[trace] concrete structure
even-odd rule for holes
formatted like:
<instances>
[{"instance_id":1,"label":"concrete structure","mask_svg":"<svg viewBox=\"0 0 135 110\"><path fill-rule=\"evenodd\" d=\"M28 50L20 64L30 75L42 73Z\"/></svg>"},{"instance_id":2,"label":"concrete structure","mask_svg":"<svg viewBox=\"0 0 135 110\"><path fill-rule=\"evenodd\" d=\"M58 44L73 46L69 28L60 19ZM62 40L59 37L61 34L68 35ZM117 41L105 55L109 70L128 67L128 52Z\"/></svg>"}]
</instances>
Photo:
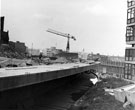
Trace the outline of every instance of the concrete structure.
<instances>
[{"instance_id":1,"label":"concrete structure","mask_svg":"<svg viewBox=\"0 0 135 110\"><path fill-rule=\"evenodd\" d=\"M104 73L108 73L108 74L120 77L124 77L124 57L114 56L110 56L100 55L100 63L101 61L99 68L99 72Z\"/></svg>"},{"instance_id":2,"label":"concrete structure","mask_svg":"<svg viewBox=\"0 0 135 110\"><path fill-rule=\"evenodd\" d=\"M127 20L126 35L126 41L127 45L131 45L131 47L126 48L125 53L125 66L124 73L124 77L127 79L135 80L135 0L128 0L127 5L128 6L127 13Z\"/></svg>"},{"instance_id":3,"label":"concrete structure","mask_svg":"<svg viewBox=\"0 0 135 110\"><path fill-rule=\"evenodd\" d=\"M78 64L72 63L68 63L70 64L66 64L48 65L38 66L24 67L10 68L6 68L0 69L0 91L3 91L20 87L31 85L43 82L48 81L65 77L88 71L92 68L94 67L92 66L98 65L98 63L94 63L90 65L89 64L79 63Z\"/></svg>"},{"instance_id":4,"label":"concrete structure","mask_svg":"<svg viewBox=\"0 0 135 110\"><path fill-rule=\"evenodd\" d=\"M134 109L132 110L135 110L135 88L135 84L131 84L131 85L124 86L119 88L117 88L113 90L114 92L115 99L117 99L119 101L124 103L123 107L125 107L126 109L127 105L128 105L132 104L134 107Z\"/></svg>"}]
</instances>

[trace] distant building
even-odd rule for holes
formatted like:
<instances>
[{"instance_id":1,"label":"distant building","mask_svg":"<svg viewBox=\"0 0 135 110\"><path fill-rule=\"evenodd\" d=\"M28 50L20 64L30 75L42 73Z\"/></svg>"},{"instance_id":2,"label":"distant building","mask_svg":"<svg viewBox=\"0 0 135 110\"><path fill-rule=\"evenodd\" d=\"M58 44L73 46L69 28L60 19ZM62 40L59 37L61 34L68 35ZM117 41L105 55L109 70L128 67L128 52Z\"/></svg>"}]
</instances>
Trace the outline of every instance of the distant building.
<instances>
[{"instance_id":1,"label":"distant building","mask_svg":"<svg viewBox=\"0 0 135 110\"><path fill-rule=\"evenodd\" d=\"M44 49L43 51L43 55L46 56L50 57L54 56L59 53L63 51L60 49L56 49L56 47L52 47L50 48Z\"/></svg>"},{"instance_id":2,"label":"distant building","mask_svg":"<svg viewBox=\"0 0 135 110\"><path fill-rule=\"evenodd\" d=\"M24 53L22 54L26 53L27 49L26 45L25 44L25 43L17 41L18 42L9 41L9 45L11 49L19 53Z\"/></svg>"},{"instance_id":3,"label":"distant building","mask_svg":"<svg viewBox=\"0 0 135 110\"><path fill-rule=\"evenodd\" d=\"M127 47L125 50L125 61L124 76L125 78L135 80L135 0L128 0L127 5L128 6L127 13L127 20L126 35L126 43L127 45L131 45L131 47Z\"/></svg>"},{"instance_id":4,"label":"distant building","mask_svg":"<svg viewBox=\"0 0 135 110\"><path fill-rule=\"evenodd\" d=\"M92 54L88 54L88 56L87 60L91 60L98 61L100 58L100 54L99 53L95 54L91 53Z\"/></svg>"},{"instance_id":5,"label":"distant building","mask_svg":"<svg viewBox=\"0 0 135 110\"><path fill-rule=\"evenodd\" d=\"M89 53L83 52L79 52L78 55L79 58L85 60L89 59L88 58Z\"/></svg>"},{"instance_id":6,"label":"distant building","mask_svg":"<svg viewBox=\"0 0 135 110\"><path fill-rule=\"evenodd\" d=\"M26 52L26 48L27 48L25 45L25 43L17 41L15 44L15 50L19 53L25 53Z\"/></svg>"},{"instance_id":7,"label":"distant building","mask_svg":"<svg viewBox=\"0 0 135 110\"><path fill-rule=\"evenodd\" d=\"M9 32L7 31L6 33L4 30L4 17L0 17L0 25L1 23L0 32L0 45L3 44L8 44L9 42Z\"/></svg>"},{"instance_id":8,"label":"distant building","mask_svg":"<svg viewBox=\"0 0 135 110\"><path fill-rule=\"evenodd\" d=\"M40 49L27 49L28 55L31 56L39 56L40 54Z\"/></svg>"},{"instance_id":9,"label":"distant building","mask_svg":"<svg viewBox=\"0 0 135 110\"><path fill-rule=\"evenodd\" d=\"M55 56L60 57L61 57L65 58L69 60L76 59L78 59L78 53L65 52L60 52L62 53L59 53Z\"/></svg>"}]
</instances>

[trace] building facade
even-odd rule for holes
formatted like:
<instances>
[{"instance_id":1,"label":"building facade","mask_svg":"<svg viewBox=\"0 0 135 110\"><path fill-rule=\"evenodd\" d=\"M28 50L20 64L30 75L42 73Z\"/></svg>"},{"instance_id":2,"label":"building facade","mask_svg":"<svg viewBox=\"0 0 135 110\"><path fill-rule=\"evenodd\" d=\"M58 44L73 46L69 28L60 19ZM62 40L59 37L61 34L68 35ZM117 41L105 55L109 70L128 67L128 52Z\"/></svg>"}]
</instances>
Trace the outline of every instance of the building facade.
<instances>
[{"instance_id":1,"label":"building facade","mask_svg":"<svg viewBox=\"0 0 135 110\"><path fill-rule=\"evenodd\" d=\"M129 45L125 50L125 59L124 74L124 78L128 79L135 80L135 0L128 0L127 3L127 20L126 35L126 44Z\"/></svg>"},{"instance_id":2,"label":"building facade","mask_svg":"<svg viewBox=\"0 0 135 110\"><path fill-rule=\"evenodd\" d=\"M59 53L64 52L60 49L55 48L57 47L51 47L43 50L43 55L45 56L52 57Z\"/></svg>"}]
</instances>

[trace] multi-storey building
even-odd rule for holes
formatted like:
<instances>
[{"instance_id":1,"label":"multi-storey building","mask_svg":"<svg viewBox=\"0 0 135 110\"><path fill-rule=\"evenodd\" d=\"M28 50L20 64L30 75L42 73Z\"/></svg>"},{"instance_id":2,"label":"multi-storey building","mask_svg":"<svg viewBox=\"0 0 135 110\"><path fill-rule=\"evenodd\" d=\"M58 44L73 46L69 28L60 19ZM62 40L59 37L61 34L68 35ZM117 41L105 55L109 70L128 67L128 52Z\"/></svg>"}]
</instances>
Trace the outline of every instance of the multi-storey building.
<instances>
[{"instance_id":1,"label":"multi-storey building","mask_svg":"<svg viewBox=\"0 0 135 110\"><path fill-rule=\"evenodd\" d=\"M49 47L51 48L47 48L42 51L44 56L52 57L59 53L64 52L60 49L55 48L57 47Z\"/></svg>"},{"instance_id":2,"label":"multi-storey building","mask_svg":"<svg viewBox=\"0 0 135 110\"><path fill-rule=\"evenodd\" d=\"M129 45L131 45L125 49L125 65L124 76L126 79L130 79L135 80L135 0L128 0L127 3L127 20L126 35L126 44Z\"/></svg>"}]
</instances>

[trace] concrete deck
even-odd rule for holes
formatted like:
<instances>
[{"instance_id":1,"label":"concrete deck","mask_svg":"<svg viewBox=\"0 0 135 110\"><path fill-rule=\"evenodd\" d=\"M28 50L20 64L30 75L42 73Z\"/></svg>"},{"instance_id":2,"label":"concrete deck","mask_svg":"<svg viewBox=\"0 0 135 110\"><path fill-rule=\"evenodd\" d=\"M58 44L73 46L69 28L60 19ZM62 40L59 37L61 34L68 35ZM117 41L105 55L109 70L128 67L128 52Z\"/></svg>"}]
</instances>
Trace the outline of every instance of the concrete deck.
<instances>
[{"instance_id":1,"label":"concrete deck","mask_svg":"<svg viewBox=\"0 0 135 110\"><path fill-rule=\"evenodd\" d=\"M96 65L96 63L90 65L88 64L81 63L75 64L76 63L73 63L69 64L64 64L46 65L36 66L26 67L8 68L4 68L0 69L0 91L2 91L19 87L30 85L38 83L52 80L68 76L76 74L87 71L91 69L91 66Z\"/></svg>"}]
</instances>

